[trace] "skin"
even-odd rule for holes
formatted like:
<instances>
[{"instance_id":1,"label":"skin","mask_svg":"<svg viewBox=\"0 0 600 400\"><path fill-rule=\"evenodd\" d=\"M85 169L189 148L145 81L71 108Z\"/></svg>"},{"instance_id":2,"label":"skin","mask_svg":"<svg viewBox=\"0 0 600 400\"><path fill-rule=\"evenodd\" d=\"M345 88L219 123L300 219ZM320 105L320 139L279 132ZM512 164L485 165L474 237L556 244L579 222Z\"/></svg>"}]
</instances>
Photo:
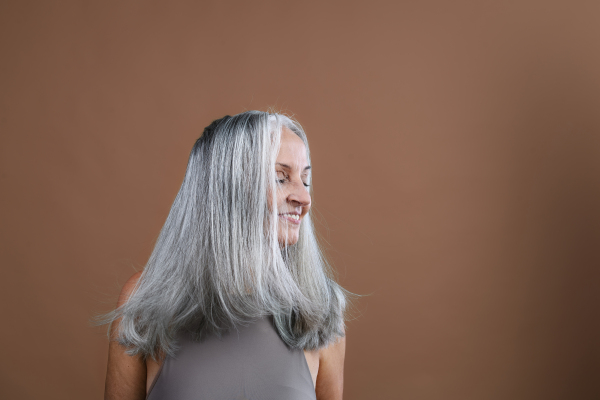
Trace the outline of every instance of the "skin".
<instances>
[{"instance_id":1,"label":"skin","mask_svg":"<svg viewBox=\"0 0 600 400\"><path fill-rule=\"evenodd\" d=\"M280 148L275 167L279 184L275 196L279 216L278 225L278 238L281 246L294 245L298 240L299 230L302 219L310 210L311 200L308 188L310 181L310 167L307 162L306 149L303 140L285 127L282 132ZM128 355L125 350L114 338L119 321L115 321L111 329L107 371L105 386L105 400L144 399L159 371L163 360L144 360L140 357ZM315 386L317 400L341 400L343 389L343 371L345 352L345 336L327 347L313 351L303 351ZM124 286L118 300L117 306L122 305L130 296L142 272L138 272L129 279ZM288 214L298 215L294 218Z\"/></svg>"},{"instance_id":2,"label":"skin","mask_svg":"<svg viewBox=\"0 0 600 400\"><path fill-rule=\"evenodd\" d=\"M275 165L278 186L275 196L277 202L278 220L278 242L283 246L296 244L299 238L299 231L302 220L309 211L311 206L311 197L309 191L311 168L307 161L305 145L302 139L285 127L282 132L279 151ZM271 196L269 196L269 208L271 208Z\"/></svg>"}]
</instances>

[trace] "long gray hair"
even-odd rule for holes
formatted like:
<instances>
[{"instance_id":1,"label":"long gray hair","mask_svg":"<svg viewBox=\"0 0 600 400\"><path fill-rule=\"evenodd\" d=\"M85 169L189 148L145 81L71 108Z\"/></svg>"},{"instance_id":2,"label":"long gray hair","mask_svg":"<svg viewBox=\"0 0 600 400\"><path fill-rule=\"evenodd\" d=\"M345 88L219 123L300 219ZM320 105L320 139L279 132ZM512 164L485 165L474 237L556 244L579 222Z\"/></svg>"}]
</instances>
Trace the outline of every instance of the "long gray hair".
<instances>
[{"instance_id":1,"label":"long gray hair","mask_svg":"<svg viewBox=\"0 0 600 400\"><path fill-rule=\"evenodd\" d=\"M184 179L149 259L129 299L120 307L97 319L101 323L112 323L121 318L116 337L129 354L155 358L161 352L172 356L177 348L175 337L179 330L186 329L197 339L208 333L220 334L238 324L246 324L260 317L271 315L281 339L293 348L311 350L325 346L344 334L346 308L351 294L336 283L318 244L309 212L303 219L296 244L283 247L279 244L277 232L278 213L275 198L277 180L274 167L283 127L287 127L305 142L309 162L308 143L304 131L297 122L283 114L249 111L231 117L227 116L215 121L206 128L191 150Z\"/></svg>"}]
</instances>

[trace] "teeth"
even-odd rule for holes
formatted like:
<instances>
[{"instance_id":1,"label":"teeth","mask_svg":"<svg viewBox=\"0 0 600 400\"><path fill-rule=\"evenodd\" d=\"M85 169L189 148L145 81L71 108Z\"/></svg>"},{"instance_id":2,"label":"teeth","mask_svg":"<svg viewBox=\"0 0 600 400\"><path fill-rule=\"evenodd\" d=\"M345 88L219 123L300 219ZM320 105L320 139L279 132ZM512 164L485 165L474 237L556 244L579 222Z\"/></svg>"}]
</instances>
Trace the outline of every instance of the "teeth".
<instances>
[{"instance_id":1,"label":"teeth","mask_svg":"<svg viewBox=\"0 0 600 400\"><path fill-rule=\"evenodd\" d=\"M284 216L297 220L299 220L299 215L293 214L283 214Z\"/></svg>"}]
</instances>

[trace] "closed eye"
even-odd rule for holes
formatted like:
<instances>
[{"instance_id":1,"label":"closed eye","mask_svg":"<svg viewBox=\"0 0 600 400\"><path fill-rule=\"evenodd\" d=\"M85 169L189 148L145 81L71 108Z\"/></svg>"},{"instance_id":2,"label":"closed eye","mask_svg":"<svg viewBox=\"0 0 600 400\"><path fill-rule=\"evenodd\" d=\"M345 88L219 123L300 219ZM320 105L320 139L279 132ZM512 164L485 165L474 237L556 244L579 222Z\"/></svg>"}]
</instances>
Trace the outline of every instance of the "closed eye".
<instances>
[{"instance_id":1,"label":"closed eye","mask_svg":"<svg viewBox=\"0 0 600 400\"><path fill-rule=\"evenodd\" d=\"M283 184L286 180L288 177L284 172L278 171L277 172L277 182L281 184Z\"/></svg>"}]
</instances>

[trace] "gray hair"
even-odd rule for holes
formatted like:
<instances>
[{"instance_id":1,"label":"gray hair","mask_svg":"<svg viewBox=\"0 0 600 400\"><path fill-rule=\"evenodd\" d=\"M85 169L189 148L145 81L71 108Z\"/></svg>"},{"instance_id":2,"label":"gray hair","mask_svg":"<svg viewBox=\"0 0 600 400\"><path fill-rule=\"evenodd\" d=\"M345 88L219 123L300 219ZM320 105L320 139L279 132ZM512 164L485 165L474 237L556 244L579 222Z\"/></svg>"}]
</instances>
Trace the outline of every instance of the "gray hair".
<instances>
[{"instance_id":1,"label":"gray hair","mask_svg":"<svg viewBox=\"0 0 600 400\"><path fill-rule=\"evenodd\" d=\"M191 150L184 179L149 259L130 297L122 306L96 319L99 324L112 323L121 318L116 337L129 354L156 358L159 351L172 356L177 348L175 336L180 329L189 330L197 340L209 332L219 335L238 324L246 324L259 317L271 315L281 339L292 348L311 350L323 347L345 334L345 314L351 293L339 286L333 278L333 271L323 255L315 234L310 212L303 218L297 243L282 248L278 241L277 230L278 213L275 198L277 180L274 167L284 126L304 140L310 162L307 138L301 126L291 118L281 114L256 111L248 111L231 117L227 116L215 121L206 128ZM268 206L269 195L272 206Z\"/></svg>"}]
</instances>

